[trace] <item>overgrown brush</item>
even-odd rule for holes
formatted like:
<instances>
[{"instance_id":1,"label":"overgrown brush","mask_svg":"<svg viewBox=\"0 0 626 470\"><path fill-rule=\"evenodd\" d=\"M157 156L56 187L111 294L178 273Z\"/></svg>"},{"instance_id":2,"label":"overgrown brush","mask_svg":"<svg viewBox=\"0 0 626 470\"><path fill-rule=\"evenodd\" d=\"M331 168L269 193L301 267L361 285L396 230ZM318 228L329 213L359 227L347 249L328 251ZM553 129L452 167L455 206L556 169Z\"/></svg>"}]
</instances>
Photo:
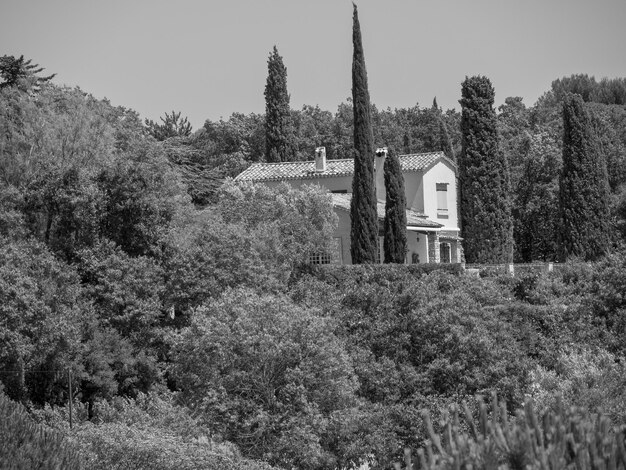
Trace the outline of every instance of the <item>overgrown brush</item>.
<instances>
[{"instance_id":1,"label":"overgrown brush","mask_svg":"<svg viewBox=\"0 0 626 470\"><path fill-rule=\"evenodd\" d=\"M23 406L12 401L0 392L0 468L4 470L27 470L39 468L49 470L82 469L81 461L77 452L58 432L37 424L31 420Z\"/></svg>"},{"instance_id":2,"label":"overgrown brush","mask_svg":"<svg viewBox=\"0 0 626 470\"><path fill-rule=\"evenodd\" d=\"M607 418L576 409L565 410L561 405L556 412L548 412L540 420L534 410L532 401L527 401L524 409L518 410L514 419L509 417L504 403L499 403L494 394L490 416L485 403L480 403L478 424L473 418L467 405L463 404L462 412L469 428L467 432L461 430L458 407L453 408L443 421L441 434L436 433L428 415L424 416L428 437L425 446L417 451L418 464L413 458L410 449L406 449L404 466L400 463L395 463L395 469L414 470L473 469L473 468L506 470L539 469L602 469L611 470L626 469L625 428L614 429Z\"/></svg>"}]
</instances>

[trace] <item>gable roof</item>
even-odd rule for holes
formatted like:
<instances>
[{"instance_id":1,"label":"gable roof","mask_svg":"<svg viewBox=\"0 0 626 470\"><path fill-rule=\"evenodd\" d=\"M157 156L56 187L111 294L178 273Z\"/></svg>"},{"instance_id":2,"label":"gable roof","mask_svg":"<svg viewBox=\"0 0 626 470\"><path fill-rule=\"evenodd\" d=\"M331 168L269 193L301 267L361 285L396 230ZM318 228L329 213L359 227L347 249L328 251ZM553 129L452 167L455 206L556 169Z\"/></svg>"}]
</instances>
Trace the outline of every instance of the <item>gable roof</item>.
<instances>
[{"instance_id":1,"label":"gable roof","mask_svg":"<svg viewBox=\"0 0 626 470\"><path fill-rule=\"evenodd\" d=\"M235 178L235 181L250 181L254 182L325 178L344 176L351 176L354 171L354 159L328 160L326 163L326 170L322 172L315 172L315 161L282 162L272 163L254 163ZM424 153L399 155L402 171L409 172L424 171L441 159L451 163L456 171L456 165L441 152Z\"/></svg>"},{"instance_id":2,"label":"gable roof","mask_svg":"<svg viewBox=\"0 0 626 470\"><path fill-rule=\"evenodd\" d=\"M426 216L411 209L406 209L407 226L430 228L439 228L444 226L442 224L429 220ZM331 193L332 202L334 207L350 212L351 194L343 193ZM379 200L377 203L377 216L379 220L384 220L385 216L385 202Z\"/></svg>"}]
</instances>

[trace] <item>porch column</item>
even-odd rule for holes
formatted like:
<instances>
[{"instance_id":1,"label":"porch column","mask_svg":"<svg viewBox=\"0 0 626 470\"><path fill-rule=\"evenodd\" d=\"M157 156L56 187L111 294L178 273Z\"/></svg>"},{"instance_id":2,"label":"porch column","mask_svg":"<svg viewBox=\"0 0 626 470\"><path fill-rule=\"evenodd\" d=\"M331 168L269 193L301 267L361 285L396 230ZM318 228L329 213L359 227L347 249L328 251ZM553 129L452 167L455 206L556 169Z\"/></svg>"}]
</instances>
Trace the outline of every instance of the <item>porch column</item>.
<instances>
[{"instance_id":1,"label":"porch column","mask_svg":"<svg viewBox=\"0 0 626 470\"><path fill-rule=\"evenodd\" d=\"M461 261L461 245L459 240L457 240L451 243L451 262L454 263L460 263Z\"/></svg>"},{"instance_id":2,"label":"porch column","mask_svg":"<svg viewBox=\"0 0 626 470\"><path fill-rule=\"evenodd\" d=\"M439 232L432 232L428 234L428 263L440 263L440 251Z\"/></svg>"}]
</instances>

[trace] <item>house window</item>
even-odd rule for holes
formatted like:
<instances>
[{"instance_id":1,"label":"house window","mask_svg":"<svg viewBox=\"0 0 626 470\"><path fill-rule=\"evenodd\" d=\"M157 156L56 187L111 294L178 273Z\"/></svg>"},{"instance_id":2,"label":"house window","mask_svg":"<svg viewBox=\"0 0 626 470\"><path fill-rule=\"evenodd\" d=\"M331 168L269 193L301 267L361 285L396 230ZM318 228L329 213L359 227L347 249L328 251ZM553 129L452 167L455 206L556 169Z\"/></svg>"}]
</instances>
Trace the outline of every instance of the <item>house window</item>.
<instances>
[{"instance_id":1,"label":"house window","mask_svg":"<svg viewBox=\"0 0 626 470\"><path fill-rule=\"evenodd\" d=\"M436 183L437 205L437 212L444 212L448 210L447 193L447 189L448 183Z\"/></svg>"},{"instance_id":2,"label":"house window","mask_svg":"<svg viewBox=\"0 0 626 470\"><path fill-rule=\"evenodd\" d=\"M340 237L334 237L332 243L331 250L328 252L313 253L309 255L309 264L319 265L326 264L342 264L342 245Z\"/></svg>"},{"instance_id":3,"label":"house window","mask_svg":"<svg viewBox=\"0 0 626 470\"><path fill-rule=\"evenodd\" d=\"M330 264L331 262L331 254L329 253L315 253L310 255L309 256L309 264L317 265L326 264Z\"/></svg>"}]
</instances>

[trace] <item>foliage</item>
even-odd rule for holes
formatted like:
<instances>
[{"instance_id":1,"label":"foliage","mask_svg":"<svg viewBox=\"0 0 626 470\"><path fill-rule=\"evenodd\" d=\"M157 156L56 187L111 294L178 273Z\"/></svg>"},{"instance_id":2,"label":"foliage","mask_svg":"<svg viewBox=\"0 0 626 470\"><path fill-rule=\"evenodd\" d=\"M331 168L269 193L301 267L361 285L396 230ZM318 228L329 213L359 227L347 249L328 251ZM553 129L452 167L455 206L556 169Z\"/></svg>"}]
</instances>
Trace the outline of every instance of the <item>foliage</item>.
<instances>
[{"instance_id":1,"label":"foliage","mask_svg":"<svg viewBox=\"0 0 626 470\"><path fill-rule=\"evenodd\" d=\"M171 171L160 154L151 154L156 149L149 147L138 149L139 155L135 154L132 158L120 161L98 174L96 182L104 196L104 206L99 228L101 236L114 242L131 256L156 255L159 241L166 235L170 223L178 211L185 205L186 201L178 175Z\"/></svg>"},{"instance_id":2,"label":"foliage","mask_svg":"<svg viewBox=\"0 0 626 470\"><path fill-rule=\"evenodd\" d=\"M611 419L612 423L622 426L626 424L626 401L625 388L626 374L625 365L613 355L602 349L596 350L566 348L558 357L552 368L539 366L531 372L530 396L541 413L557 410L560 402L583 409L596 411Z\"/></svg>"},{"instance_id":3,"label":"foliage","mask_svg":"<svg viewBox=\"0 0 626 470\"><path fill-rule=\"evenodd\" d=\"M190 326L182 330L174 343L172 372L184 395L223 436L239 445L246 455L289 467L308 468L333 468L336 461L327 444L331 438L330 421L332 414L353 405L356 384L350 362L341 342L333 333L332 321L312 309L299 307L283 296L264 294L260 295L244 288L227 292L219 299L195 310Z\"/></svg>"},{"instance_id":4,"label":"foliage","mask_svg":"<svg viewBox=\"0 0 626 470\"><path fill-rule=\"evenodd\" d=\"M91 468L84 465L77 448L69 443L60 433L46 428L33 422L23 407L13 402L0 391L0 468L8 470L29 470L34 468L57 469L71 469Z\"/></svg>"},{"instance_id":5,"label":"foliage","mask_svg":"<svg viewBox=\"0 0 626 470\"><path fill-rule=\"evenodd\" d=\"M360 28L356 4L354 4L353 21L353 52L352 75L352 90L354 125L354 173L352 181L352 193L350 213L351 226L350 243L351 259L353 264L371 264L376 262L378 250L378 233L379 229L376 208L376 199L374 183L374 169L373 138L371 118L370 102Z\"/></svg>"},{"instance_id":6,"label":"foliage","mask_svg":"<svg viewBox=\"0 0 626 470\"><path fill-rule=\"evenodd\" d=\"M266 253L264 254L268 261L273 258L275 263L282 265L291 272L295 267L307 263L310 254L330 251L330 242L337 220L328 194L318 186L306 185L297 190L283 182L272 189L262 184L236 184L229 181L221 190L218 208L224 218L234 224L240 223L249 231L255 231L259 242L265 244Z\"/></svg>"},{"instance_id":7,"label":"foliage","mask_svg":"<svg viewBox=\"0 0 626 470\"><path fill-rule=\"evenodd\" d=\"M626 455L623 430L613 430L607 418L573 410L560 410L546 414L540 419L536 414L531 400L517 412L517 419L509 419L505 404L499 403L495 395L491 407L492 415L489 419L486 405L481 402L478 424L473 418L465 404L462 410L469 425L469 431L463 431L460 426L459 409L455 407L443 424L442 435L436 434L429 418L425 420L430 440L424 448L417 450L421 469L432 469L467 468L471 467L511 469L531 468L548 469L583 468L626 468ZM407 448L405 468L413 468L411 452ZM401 469L401 463L395 467Z\"/></svg>"},{"instance_id":8,"label":"foliage","mask_svg":"<svg viewBox=\"0 0 626 470\"><path fill-rule=\"evenodd\" d=\"M610 79L605 77L599 82L592 76L590 77L586 74L578 74L558 79L552 82L551 89L558 101L566 101L568 93L580 95L584 102L594 102L612 105L626 105L626 78L618 78Z\"/></svg>"},{"instance_id":9,"label":"foliage","mask_svg":"<svg viewBox=\"0 0 626 470\"><path fill-rule=\"evenodd\" d=\"M555 261L557 254L558 213L559 209L558 188L558 177L562 167L561 152L559 146L548 132L538 132L527 136L523 143L524 161L521 174L516 188L513 212L514 222L514 232L517 258L523 262L530 262L539 260L548 261Z\"/></svg>"},{"instance_id":10,"label":"foliage","mask_svg":"<svg viewBox=\"0 0 626 470\"><path fill-rule=\"evenodd\" d=\"M165 113L165 118L160 116L161 124L147 119L146 118L145 123L149 134L159 141L163 141L172 137L187 137L191 134L192 128L191 124L188 121L187 117L180 119L181 112L172 111L172 114Z\"/></svg>"},{"instance_id":11,"label":"foliage","mask_svg":"<svg viewBox=\"0 0 626 470\"><path fill-rule=\"evenodd\" d=\"M107 401L101 400L96 404L94 420L88 422L86 410L78 403L74 406L74 427L70 430L68 426L68 407L48 407L32 412L35 419L60 430L84 458L85 468L104 469L116 468L159 469L231 469L246 468L270 470L269 465L244 459L232 443L215 441L209 428L203 426L192 416L187 408L176 404L173 393L160 393L140 394L134 399L117 397Z\"/></svg>"},{"instance_id":12,"label":"foliage","mask_svg":"<svg viewBox=\"0 0 626 470\"><path fill-rule=\"evenodd\" d=\"M492 271L480 279L465 275L461 265L392 265L310 266L309 255L328 250L336 219L328 196L318 189L237 185L228 179L265 155L265 115L236 113L214 122L208 121L196 133L156 142L136 112L96 99L84 91L47 84L24 91L19 85L0 88L0 388L31 407L31 415L69 435L93 468L137 467L152 468L267 468L265 463L246 461L233 444L220 440L235 433L245 452L289 468L352 468L368 461L373 468L385 468L403 446L420 446L429 437L420 410L428 409L436 424L448 406L475 393L499 392L511 410L532 394L541 410L557 410L558 400L590 410L597 407L617 423L624 423L625 285L624 254L618 253L589 264L582 259L555 264L553 273L517 272L515 278ZM507 97L496 118L501 150L511 166L512 198L517 260L554 259L559 206L557 178L562 169L563 137L562 101L569 83L545 93L535 105L527 107L519 97ZM455 153L461 148L461 113L433 106L384 109L368 104L373 141L408 153L441 150L446 129ZM588 121L600 154L607 158L609 231L624 229L626 113L616 98L594 98L601 86L589 80ZM330 158L352 157L355 146L355 115L359 102L353 97L330 112L312 106L290 111L295 159L310 159L314 147L325 145ZM75 430L68 430L68 398L67 371L73 379ZM605 91L619 90L619 80L605 82ZM185 390L175 395L153 393L166 388ZM619 247L617 232L607 242Z\"/></svg>"},{"instance_id":13,"label":"foliage","mask_svg":"<svg viewBox=\"0 0 626 470\"><path fill-rule=\"evenodd\" d=\"M289 103L289 95L287 89L287 72L282 60L275 45L268 59L268 75L265 88L266 113L265 118L265 159L269 162L292 161L294 158L293 133Z\"/></svg>"},{"instance_id":14,"label":"foliage","mask_svg":"<svg viewBox=\"0 0 626 470\"><path fill-rule=\"evenodd\" d=\"M5 385L7 394L12 398L18 400L32 399L40 403L59 400L64 389L63 376L59 377L59 371L76 360L81 347L82 326L90 317L92 311L82 295L78 276L72 269L58 260L41 244L28 240L12 241L0 238L0 329L0 378Z\"/></svg>"},{"instance_id":15,"label":"foliage","mask_svg":"<svg viewBox=\"0 0 626 470\"><path fill-rule=\"evenodd\" d=\"M406 199L404 185L404 179L398 158L393 152L390 152L384 163L384 175L386 194L384 228L384 263L404 263L407 249L406 230Z\"/></svg>"},{"instance_id":16,"label":"foliage","mask_svg":"<svg viewBox=\"0 0 626 470\"><path fill-rule=\"evenodd\" d=\"M462 98L460 102L462 106L462 150L459 160L459 176L461 227L464 240L465 257L469 263L500 263L512 261L513 240L510 193L510 179L508 163L499 147L495 113L493 109L494 91L490 81L486 77L477 76L465 79L462 86Z\"/></svg>"},{"instance_id":17,"label":"foliage","mask_svg":"<svg viewBox=\"0 0 626 470\"><path fill-rule=\"evenodd\" d=\"M440 142L439 145L444 154L453 161L456 161L455 153L452 145L452 141L449 132L448 127L443 118L439 117L438 121L439 127L439 138Z\"/></svg>"},{"instance_id":18,"label":"foliage","mask_svg":"<svg viewBox=\"0 0 626 470\"><path fill-rule=\"evenodd\" d=\"M131 339L134 344L146 347L154 339L151 332L162 314L161 309L161 297L164 291L163 272L154 259L143 256L131 257L111 242L103 242L90 249L80 252L78 266L85 292L94 303L95 310L102 326L115 328L121 335Z\"/></svg>"},{"instance_id":19,"label":"foliage","mask_svg":"<svg viewBox=\"0 0 626 470\"><path fill-rule=\"evenodd\" d=\"M336 219L328 194L313 186L305 186L298 191L283 183L272 189L264 185L238 184L230 181L223 186L218 195L219 203L178 222L167 238L164 258L167 302L171 302L177 312L187 312L212 297L218 297L227 287L246 286L274 291L285 289L291 276L296 273L307 263L311 254L329 251Z\"/></svg>"},{"instance_id":20,"label":"foliage","mask_svg":"<svg viewBox=\"0 0 626 470\"><path fill-rule=\"evenodd\" d=\"M563 139L563 169L559 182L560 219L559 258L565 261L568 257L577 256L587 260L596 259L608 250L609 244L608 232L609 216L608 196L609 190L605 162L597 147L596 137L591 126L590 118L579 95L569 95L563 105L564 134Z\"/></svg>"},{"instance_id":21,"label":"foliage","mask_svg":"<svg viewBox=\"0 0 626 470\"><path fill-rule=\"evenodd\" d=\"M425 275L435 272L440 271L455 275L463 274L463 269L460 264L444 263L422 263L409 265L388 265L384 264L364 265L330 265L310 266L306 274L311 274L317 279L335 287L338 287L345 283L367 283L389 285L397 283L401 284L413 282Z\"/></svg>"},{"instance_id":22,"label":"foliage","mask_svg":"<svg viewBox=\"0 0 626 470\"><path fill-rule=\"evenodd\" d=\"M3 80L0 84L0 89L11 87L17 87L23 91L33 90L38 91L42 85L50 81L56 74L45 76L36 76L45 69L36 64L32 64L32 59L25 60L23 54L18 58L11 56L5 55L0 58L0 76Z\"/></svg>"}]
</instances>

